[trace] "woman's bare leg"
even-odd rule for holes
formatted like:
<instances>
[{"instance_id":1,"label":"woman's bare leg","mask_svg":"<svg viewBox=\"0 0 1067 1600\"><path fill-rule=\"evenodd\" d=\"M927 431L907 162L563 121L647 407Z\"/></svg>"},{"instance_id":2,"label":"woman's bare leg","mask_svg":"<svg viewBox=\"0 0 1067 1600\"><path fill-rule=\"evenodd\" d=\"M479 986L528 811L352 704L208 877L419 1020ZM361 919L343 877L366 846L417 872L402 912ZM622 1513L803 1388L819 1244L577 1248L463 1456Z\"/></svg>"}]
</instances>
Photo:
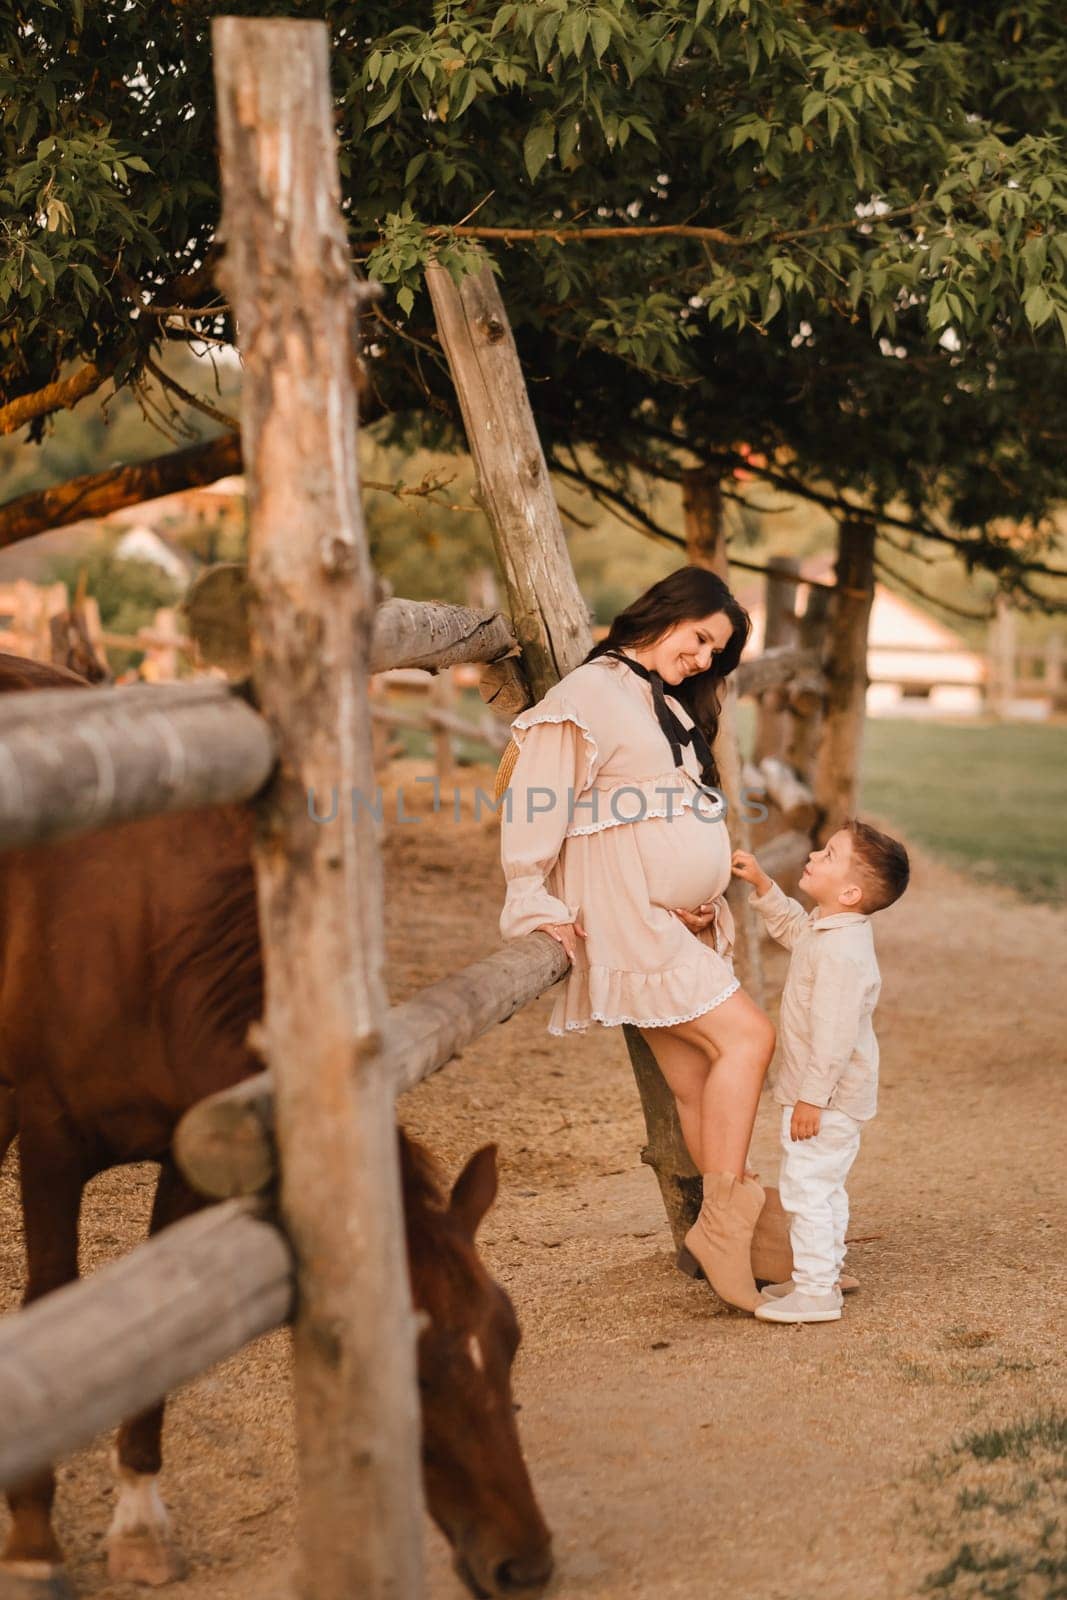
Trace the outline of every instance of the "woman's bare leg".
<instances>
[{"instance_id":1,"label":"woman's bare leg","mask_svg":"<svg viewBox=\"0 0 1067 1600\"><path fill-rule=\"evenodd\" d=\"M677 1100L687 1146L702 1173L729 1173L739 1179L743 1177L763 1080L773 1054L776 1032L767 1015L740 989L727 1000L690 1022L642 1031ZM695 1130L694 1102L698 1076L697 1055L702 1055L707 1067L699 1094L699 1132ZM676 1045L689 1046L691 1053L683 1057Z\"/></svg>"},{"instance_id":2,"label":"woman's bare leg","mask_svg":"<svg viewBox=\"0 0 1067 1600\"><path fill-rule=\"evenodd\" d=\"M684 1142L698 1173L707 1170L703 1164L702 1137L703 1096L713 1064L705 1046L690 1043L678 1037L674 1028L660 1027L639 1030L652 1052L675 1101Z\"/></svg>"}]
</instances>

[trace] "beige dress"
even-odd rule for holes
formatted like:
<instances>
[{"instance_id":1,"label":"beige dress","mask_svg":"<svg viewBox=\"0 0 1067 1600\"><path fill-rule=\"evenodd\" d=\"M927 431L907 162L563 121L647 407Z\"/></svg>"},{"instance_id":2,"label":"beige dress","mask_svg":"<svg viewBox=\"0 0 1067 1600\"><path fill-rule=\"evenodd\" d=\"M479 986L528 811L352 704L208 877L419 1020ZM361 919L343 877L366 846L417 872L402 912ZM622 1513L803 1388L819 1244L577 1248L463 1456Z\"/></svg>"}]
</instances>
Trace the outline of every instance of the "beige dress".
<instances>
[{"instance_id":1,"label":"beige dress","mask_svg":"<svg viewBox=\"0 0 1067 1600\"><path fill-rule=\"evenodd\" d=\"M730 878L730 847L721 800L701 786L699 763L692 745L683 746L682 767L673 768L671 747L655 716L650 684L620 661L602 656L573 670L510 725L519 753L502 809L501 854L507 890L499 928L504 939L519 938L548 923L580 922L587 934L556 998L548 1029L553 1034L585 1030L589 1024L659 1026L691 1020L722 1003L740 987L732 967L733 921L723 896ZM699 936L688 930L670 908L694 909L704 901L715 901L715 924ZM670 704L685 728L693 722L679 700Z\"/></svg>"}]
</instances>

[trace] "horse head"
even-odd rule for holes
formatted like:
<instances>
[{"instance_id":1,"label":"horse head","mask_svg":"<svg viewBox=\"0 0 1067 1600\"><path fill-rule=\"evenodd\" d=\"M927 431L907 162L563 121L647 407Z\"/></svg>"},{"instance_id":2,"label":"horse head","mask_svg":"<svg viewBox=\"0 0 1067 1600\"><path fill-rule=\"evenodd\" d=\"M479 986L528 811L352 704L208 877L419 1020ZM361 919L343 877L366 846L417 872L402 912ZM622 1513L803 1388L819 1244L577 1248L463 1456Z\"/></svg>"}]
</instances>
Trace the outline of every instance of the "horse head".
<instances>
[{"instance_id":1,"label":"horse head","mask_svg":"<svg viewBox=\"0 0 1067 1600\"><path fill-rule=\"evenodd\" d=\"M551 1538L535 1498L521 1450L511 1389L511 1369L522 1335L509 1297L489 1274L475 1247L475 1234L497 1191L496 1148L489 1144L471 1158L445 1198L422 1151L404 1139L404 1180L413 1299L419 1317L418 1372L421 1395L424 1480L429 1511L455 1550L455 1569L473 1595L483 1599L541 1595L552 1571Z\"/></svg>"}]
</instances>

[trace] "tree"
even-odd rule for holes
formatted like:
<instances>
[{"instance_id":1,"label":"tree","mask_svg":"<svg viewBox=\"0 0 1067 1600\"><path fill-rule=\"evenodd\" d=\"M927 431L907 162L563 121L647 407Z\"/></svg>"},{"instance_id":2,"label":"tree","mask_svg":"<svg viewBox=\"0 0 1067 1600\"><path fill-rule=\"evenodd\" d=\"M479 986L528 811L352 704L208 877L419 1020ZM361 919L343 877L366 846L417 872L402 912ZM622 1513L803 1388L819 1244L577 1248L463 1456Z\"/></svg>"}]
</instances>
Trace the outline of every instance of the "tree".
<instances>
[{"instance_id":1,"label":"tree","mask_svg":"<svg viewBox=\"0 0 1067 1600\"><path fill-rule=\"evenodd\" d=\"M476 243L495 250L539 419L559 460L617 418L618 471L638 460L674 473L687 451L727 464L742 440L829 484L831 498L861 492L879 515L903 488L914 525L944 506L985 523L997 508L1039 519L1060 489L1043 420L1018 428L1020 390L1062 391L1067 312L1064 127L1043 59L1057 33L1043 0L957 12L933 0L892 5L788 4L783 0L464 0L439 0L431 9L372 1L309 7L330 22L348 219L355 257L391 291L378 325L373 377L387 408L454 416L420 281L431 255L464 272ZM39 432L68 359L82 362L66 382L130 381L164 338L230 337L230 321L210 279L217 204L207 26L214 6L186 0L166 34L146 9L4 0L7 179L0 200L10 250L0 269L0 374L13 415ZM945 450L930 422L947 395L975 437ZM1019 555L986 531L969 541L968 557L1019 573ZM245 0L226 10L289 13L291 6ZM1008 452L1013 483L996 489Z\"/></svg>"}]
</instances>

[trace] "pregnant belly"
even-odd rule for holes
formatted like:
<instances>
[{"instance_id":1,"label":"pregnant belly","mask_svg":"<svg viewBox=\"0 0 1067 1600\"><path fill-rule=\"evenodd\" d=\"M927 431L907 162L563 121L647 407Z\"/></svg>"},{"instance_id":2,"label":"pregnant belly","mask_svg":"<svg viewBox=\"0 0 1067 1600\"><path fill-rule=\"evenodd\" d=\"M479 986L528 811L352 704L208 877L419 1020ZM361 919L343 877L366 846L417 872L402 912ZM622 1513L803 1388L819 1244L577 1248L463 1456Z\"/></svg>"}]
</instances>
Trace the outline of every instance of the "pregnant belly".
<instances>
[{"instance_id":1,"label":"pregnant belly","mask_svg":"<svg viewBox=\"0 0 1067 1600\"><path fill-rule=\"evenodd\" d=\"M635 839L644 868L650 898L655 905L692 909L724 892L730 880L730 843L724 821L704 821L688 807L673 817L647 818L635 824Z\"/></svg>"}]
</instances>

